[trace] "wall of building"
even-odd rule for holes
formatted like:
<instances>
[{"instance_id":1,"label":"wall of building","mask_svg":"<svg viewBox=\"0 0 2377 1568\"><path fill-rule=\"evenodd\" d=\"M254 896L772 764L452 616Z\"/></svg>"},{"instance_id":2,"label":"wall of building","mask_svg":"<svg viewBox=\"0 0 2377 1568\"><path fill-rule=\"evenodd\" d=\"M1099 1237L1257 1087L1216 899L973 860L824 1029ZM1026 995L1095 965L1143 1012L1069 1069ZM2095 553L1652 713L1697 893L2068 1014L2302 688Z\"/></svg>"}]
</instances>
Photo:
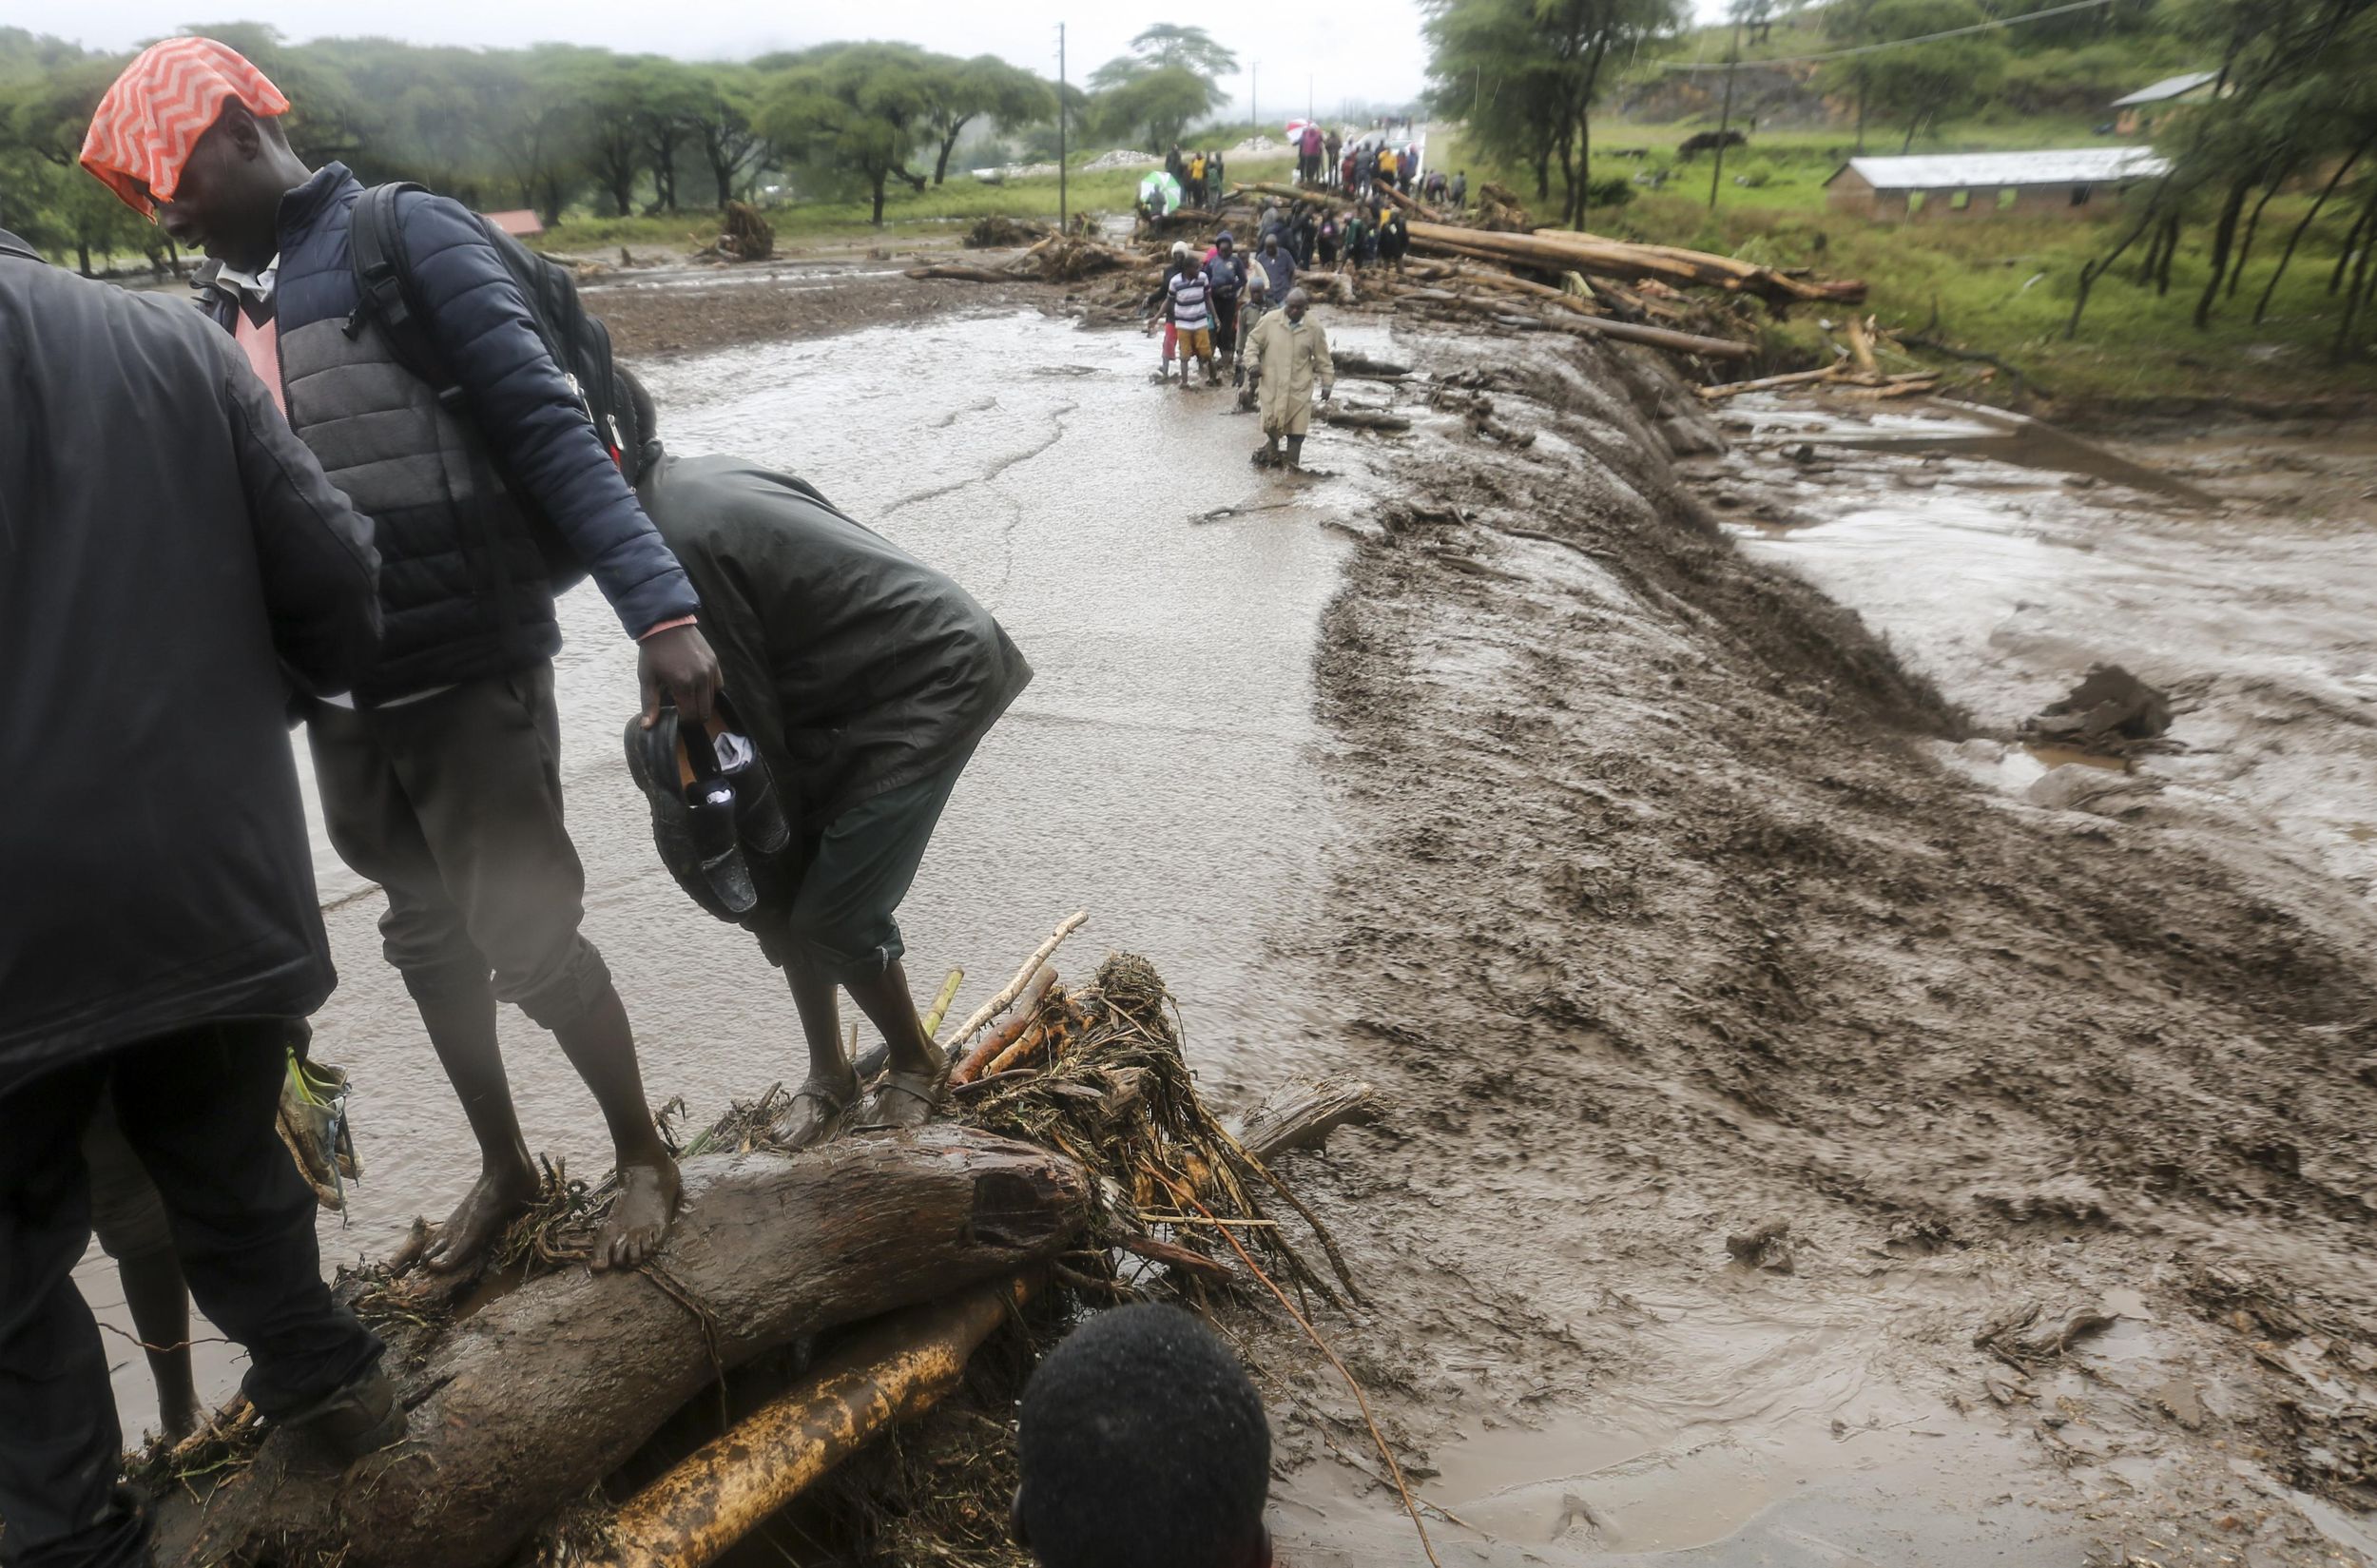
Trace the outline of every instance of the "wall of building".
<instances>
[{"instance_id":1,"label":"wall of building","mask_svg":"<svg viewBox=\"0 0 2377 1568\"><path fill-rule=\"evenodd\" d=\"M1878 190L1854 176L1844 176L1827 189L1827 209L1840 215L1877 221L1963 222L2008 217L2081 219L2099 212L2119 200L2120 186L2110 184L2082 185L2088 200L2076 204L2073 200L2075 186L2068 184L1964 190L1958 186L1922 191Z\"/></svg>"}]
</instances>

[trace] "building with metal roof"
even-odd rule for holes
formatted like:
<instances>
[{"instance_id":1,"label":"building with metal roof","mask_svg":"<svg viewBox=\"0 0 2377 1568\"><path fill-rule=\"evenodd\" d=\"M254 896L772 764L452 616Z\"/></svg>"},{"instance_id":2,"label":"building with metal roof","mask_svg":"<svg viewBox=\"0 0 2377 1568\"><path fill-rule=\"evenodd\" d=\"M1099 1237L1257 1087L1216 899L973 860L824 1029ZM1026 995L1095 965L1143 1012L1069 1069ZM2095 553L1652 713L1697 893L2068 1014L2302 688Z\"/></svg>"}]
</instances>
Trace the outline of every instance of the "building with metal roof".
<instances>
[{"instance_id":1,"label":"building with metal roof","mask_svg":"<svg viewBox=\"0 0 2377 1568\"><path fill-rule=\"evenodd\" d=\"M2114 101L2111 106L2119 111L2115 127L2118 134L2135 134L2153 129L2154 125L2174 112L2211 101L2218 93L2219 71L2212 70L2185 73L2164 79Z\"/></svg>"},{"instance_id":2,"label":"building with metal roof","mask_svg":"<svg viewBox=\"0 0 2377 1568\"><path fill-rule=\"evenodd\" d=\"M2148 148L2130 145L2016 152L1853 158L1826 180L1827 204L1832 211L1876 219L1965 218L2014 214L2084 217L2102 195L2116 196L2132 183L2167 173L2170 164Z\"/></svg>"}]
</instances>

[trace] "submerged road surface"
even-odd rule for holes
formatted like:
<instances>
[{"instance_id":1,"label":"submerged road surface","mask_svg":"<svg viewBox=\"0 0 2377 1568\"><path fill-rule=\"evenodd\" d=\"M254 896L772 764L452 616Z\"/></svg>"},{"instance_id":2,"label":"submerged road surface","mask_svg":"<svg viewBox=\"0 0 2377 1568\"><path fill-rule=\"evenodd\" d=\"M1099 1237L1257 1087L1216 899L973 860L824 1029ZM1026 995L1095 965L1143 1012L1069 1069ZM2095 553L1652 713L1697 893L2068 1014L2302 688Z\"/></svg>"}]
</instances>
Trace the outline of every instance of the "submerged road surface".
<instances>
[{"instance_id":1,"label":"submerged road surface","mask_svg":"<svg viewBox=\"0 0 2377 1568\"><path fill-rule=\"evenodd\" d=\"M1055 960L1066 977L1085 978L1110 949L1147 954L1172 985L1208 1088L1275 1080L1263 1047L1283 1036L1295 1000L1247 992L1269 933L1302 926L1315 908L1325 816L1315 758L1309 656L1344 546L1313 507L1347 486L1299 487L1252 471L1253 420L1228 416L1229 392L1153 387L1154 342L1022 315L864 331L826 340L745 348L647 368L674 451L744 455L808 479L846 512L957 578L995 611L1035 667L1035 681L975 755L901 917L920 1003L954 965L967 970L957 1014L990 996L1064 915L1085 907L1092 918ZM647 806L625 773L620 733L637 706L633 650L597 592L582 587L565 601L557 684L570 824L588 871L588 933L608 958L636 1026L651 1102L684 1096L693 1125L806 1070L798 1020L782 980L748 936L698 911L657 862ZM324 1218L326 1261L388 1252L418 1213L441 1220L476 1172L476 1152L400 982L378 955L379 893L338 865L316 826L317 861L341 985L317 1021L319 1054L353 1074L356 1136L365 1173L346 1225ZM609 1150L595 1106L549 1037L506 1008L504 1048L529 1144L590 1179L608 1171ZM127 1433L153 1420L155 1399L130 1340L110 1335ZM94 1249L78 1275L106 1318L124 1324L113 1268ZM200 1346L202 1392L228 1392L240 1365L227 1345Z\"/></svg>"}]
</instances>

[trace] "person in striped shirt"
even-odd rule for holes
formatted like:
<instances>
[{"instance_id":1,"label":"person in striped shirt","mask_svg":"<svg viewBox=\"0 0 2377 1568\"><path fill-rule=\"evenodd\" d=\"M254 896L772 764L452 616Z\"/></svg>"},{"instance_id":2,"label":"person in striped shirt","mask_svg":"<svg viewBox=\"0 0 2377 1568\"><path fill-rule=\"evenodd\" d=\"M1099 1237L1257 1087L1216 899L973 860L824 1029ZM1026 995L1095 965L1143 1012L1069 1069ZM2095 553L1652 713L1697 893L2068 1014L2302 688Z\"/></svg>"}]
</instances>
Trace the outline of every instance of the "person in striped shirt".
<instances>
[{"instance_id":1,"label":"person in striped shirt","mask_svg":"<svg viewBox=\"0 0 2377 1568\"><path fill-rule=\"evenodd\" d=\"M1171 319L1176 331L1183 390L1189 388L1188 364L1192 355L1202 362L1208 386L1219 385L1213 344L1211 283L1206 271L1192 262L1178 267L1168 281Z\"/></svg>"}]
</instances>

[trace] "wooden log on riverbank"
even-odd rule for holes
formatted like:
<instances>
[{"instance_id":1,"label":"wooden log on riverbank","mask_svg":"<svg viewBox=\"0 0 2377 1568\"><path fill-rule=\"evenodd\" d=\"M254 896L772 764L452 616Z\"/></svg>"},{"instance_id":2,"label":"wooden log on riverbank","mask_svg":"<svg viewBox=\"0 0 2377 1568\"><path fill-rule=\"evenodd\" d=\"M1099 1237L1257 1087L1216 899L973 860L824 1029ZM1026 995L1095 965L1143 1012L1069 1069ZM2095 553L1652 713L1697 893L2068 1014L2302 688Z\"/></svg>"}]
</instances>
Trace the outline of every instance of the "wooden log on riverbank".
<instances>
[{"instance_id":1,"label":"wooden log on riverbank","mask_svg":"<svg viewBox=\"0 0 2377 1568\"><path fill-rule=\"evenodd\" d=\"M1852 302L1863 300L1866 287L1862 281L1804 279L1732 258L1666 246L1638 244L1575 231L1539 229L1528 235L1491 232L1454 225L1409 222L1413 248L1420 253L1469 257L1556 273L1572 270L1593 276L1664 282L1675 287L1710 287L1750 293L1777 304L1822 300Z\"/></svg>"},{"instance_id":2,"label":"wooden log on riverbank","mask_svg":"<svg viewBox=\"0 0 2377 1568\"><path fill-rule=\"evenodd\" d=\"M973 1352L1036 1287L1036 1275L1027 1274L889 1315L839 1346L797 1384L686 1459L622 1506L589 1568L704 1568L891 1425L923 1412L956 1387ZM1376 1115L1375 1092L1368 1083L1321 1081L1276 1095L1250 1116L1238 1136L1246 1152L1266 1166L1292 1151L1319 1148L1341 1126L1367 1122Z\"/></svg>"},{"instance_id":3,"label":"wooden log on riverbank","mask_svg":"<svg viewBox=\"0 0 2377 1568\"><path fill-rule=\"evenodd\" d=\"M1069 1246L1089 1221L1090 1179L1077 1164L1046 1150L950 1123L911 1134L847 1138L802 1155L705 1155L685 1161L686 1207L663 1253L646 1271L591 1275L574 1268L534 1278L446 1329L413 1365L392 1366L413 1409L408 1441L337 1474L300 1445L270 1438L250 1464L200 1501L177 1492L158 1509L161 1564L338 1559L344 1568L483 1568L506 1559L547 1517L581 1497L720 1373L804 1336L1014 1275Z\"/></svg>"},{"instance_id":4,"label":"wooden log on riverbank","mask_svg":"<svg viewBox=\"0 0 2377 1568\"><path fill-rule=\"evenodd\" d=\"M1748 360L1758 354L1754 344L1586 314L1548 309L1540 314L1515 314L1517 302L1449 288L1406 288L1396 295L1398 303L1408 302L1438 314L1452 313L1452 319L1477 319L1522 330L1556 330L1582 337L1597 337L1716 359Z\"/></svg>"}]
</instances>

